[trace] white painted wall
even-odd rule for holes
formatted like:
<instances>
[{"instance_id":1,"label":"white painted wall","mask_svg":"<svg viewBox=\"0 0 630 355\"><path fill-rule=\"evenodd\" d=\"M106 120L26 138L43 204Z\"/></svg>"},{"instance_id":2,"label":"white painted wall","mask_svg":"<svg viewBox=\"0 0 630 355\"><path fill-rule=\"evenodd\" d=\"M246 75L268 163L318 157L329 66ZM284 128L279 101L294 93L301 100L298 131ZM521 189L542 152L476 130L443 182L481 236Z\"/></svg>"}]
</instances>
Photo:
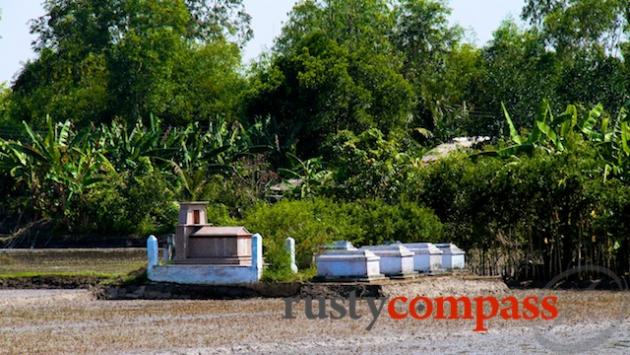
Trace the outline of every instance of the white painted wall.
<instances>
[{"instance_id":1,"label":"white painted wall","mask_svg":"<svg viewBox=\"0 0 630 355\"><path fill-rule=\"evenodd\" d=\"M157 240L155 240L155 247L153 247L152 235L147 242L148 264L147 272L148 277L151 281L160 282L167 282L183 284L228 285L233 284L249 284L258 282L262 276L263 268L262 237L258 234L252 235L252 266L226 265L157 265ZM153 263L153 254L155 254L155 262Z\"/></svg>"},{"instance_id":2,"label":"white painted wall","mask_svg":"<svg viewBox=\"0 0 630 355\"><path fill-rule=\"evenodd\" d=\"M359 279L366 278L375 278L382 277L380 269L380 258L368 250L358 250L353 248L345 250L339 249L330 249L321 254L316 257L317 275L324 278L355 278Z\"/></svg>"},{"instance_id":3,"label":"white painted wall","mask_svg":"<svg viewBox=\"0 0 630 355\"><path fill-rule=\"evenodd\" d=\"M386 245L366 246L361 248L361 249L370 251L380 258L380 272L385 275L400 275L412 273L414 272L414 254L404 246L396 244Z\"/></svg>"}]
</instances>

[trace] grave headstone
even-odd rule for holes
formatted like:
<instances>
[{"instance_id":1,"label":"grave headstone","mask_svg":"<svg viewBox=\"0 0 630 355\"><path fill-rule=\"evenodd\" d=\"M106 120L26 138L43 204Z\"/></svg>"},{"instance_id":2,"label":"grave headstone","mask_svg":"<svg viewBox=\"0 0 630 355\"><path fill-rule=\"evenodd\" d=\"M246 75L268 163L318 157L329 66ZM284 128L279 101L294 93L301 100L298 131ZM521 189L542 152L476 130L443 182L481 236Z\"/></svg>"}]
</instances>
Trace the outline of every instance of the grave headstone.
<instances>
[{"instance_id":1,"label":"grave headstone","mask_svg":"<svg viewBox=\"0 0 630 355\"><path fill-rule=\"evenodd\" d=\"M156 237L152 235L151 234L147 240L147 268L150 269L158 265L158 242Z\"/></svg>"},{"instance_id":2,"label":"grave headstone","mask_svg":"<svg viewBox=\"0 0 630 355\"><path fill-rule=\"evenodd\" d=\"M253 235L244 228L239 226L227 227L217 227L207 223L206 208L208 202L182 202L180 205L179 222L176 228L174 248L165 248L174 252L173 258L159 266L157 239L151 235L147 240L147 254L148 262L147 275L149 280L159 282L168 282L184 284L222 285L249 284L258 282L262 276L263 266L262 237L258 234ZM165 259L172 253L166 252Z\"/></svg>"},{"instance_id":3,"label":"grave headstone","mask_svg":"<svg viewBox=\"0 0 630 355\"><path fill-rule=\"evenodd\" d=\"M179 222L176 227L174 264L202 264L235 265L250 266L252 261L252 234L241 226L219 227L208 224L206 213L207 202L180 202Z\"/></svg>"},{"instance_id":4,"label":"grave headstone","mask_svg":"<svg viewBox=\"0 0 630 355\"><path fill-rule=\"evenodd\" d=\"M291 270L293 273L297 273L298 269L295 260L295 241L293 238L289 237L285 240L285 250L289 253L290 259L290 266Z\"/></svg>"}]
</instances>

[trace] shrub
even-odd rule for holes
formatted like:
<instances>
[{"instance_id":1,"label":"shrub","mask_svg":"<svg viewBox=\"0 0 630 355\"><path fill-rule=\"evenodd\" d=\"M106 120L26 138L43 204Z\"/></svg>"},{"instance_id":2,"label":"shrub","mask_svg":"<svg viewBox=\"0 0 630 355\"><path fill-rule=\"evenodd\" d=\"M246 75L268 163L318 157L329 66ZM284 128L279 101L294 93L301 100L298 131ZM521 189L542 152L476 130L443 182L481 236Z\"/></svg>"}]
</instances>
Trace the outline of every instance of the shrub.
<instances>
[{"instance_id":1,"label":"shrub","mask_svg":"<svg viewBox=\"0 0 630 355\"><path fill-rule=\"evenodd\" d=\"M266 243L265 258L267 262L267 266L264 270L263 275L263 280L268 281L280 281L292 279L293 274L290 268L290 256L280 243Z\"/></svg>"},{"instance_id":2,"label":"shrub","mask_svg":"<svg viewBox=\"0 0 630 355\"><path fill-rule=\"evenodd\" d=\"M410 202L405 202L393 205L387 204L380 200L364 200L345 204L342 208L351 210L351 217L353 225L360 226L364 232L359 241L365 244L378 244L395 241L408 242L437 242L443 235L443 227L438 217L429 209Z\"/></svg>"},{"instance_id":3,"label":"shrub","mask_svg":"<svg viewBox=\"0 0 630 355\"><path fill-rule=\"evenodd\" d=\"M207 210L207 217L208 223L215 225L233 225L237 224L237 221L229 215L228 207L220 203L215 203L211 202L208 206L206 210Z\"/></svg>"},{"instance_id":4,"label":"shrub","mask_svg":"<svg viewBox=\"0 0 630 355\"><path fill-rule=\"evenodd\" d=\"M399 193L407 165L408 156L400 151L400 145L397 140L387 140L382 132L377 129L370 129L356 136L351 131L342 131L331 139L329 143L329 157L334 168L332 176L336 186L331 191L335 196L345 198L350 200L366 198L379 198L390 201Z\"/></svg>"},{"instance_id":5,"label":"shrub","mask_svg":"<svg viewBox=\"0 0 630 355\"><path fill-rule=\"evenodd\" d=\"M604 180L604 163L598 157L598 148L577 139L569 151L551 154L540 151L530 155L508 158L480 156L474 159L461 155L455 155L415 171L403 196L409 200L433 208L445 225L445 238L466 249L476 248L483 251L498 247L511 263L510 267L513 271L523 259L542 263L546 279L579 263L589 262L607 266L611 260L627 265L627 223L623 219L628 217L628 185L616 178Z\"/></svg>"},{"instance_id":6,"label":"shrub","mask_svg":"<svg viewBox=\"0 0 630 355\"><path fill-rule=\"evenodd\" d=\"M243 222L251 232L262 233L264 242L266 260L274 271L285 266L282 252L285 239L290 236L296 240L296 260L301 268L311 264L313 254L317 253L321 247L336 240L348 240L357 246L382 243L388 241L398 240L406 242L413 241L437 241L442 235L442 224L430 209L420 207L412 202L390 205L378 200L368 200L352 202L337 202L326 199L313 199L309 200L282 201L276 204L260 204L248 213Z\"/></svg>"},{"instance_id":7,"label":"shrub","mask_svg":"<svg viewBox=\"0 0 630 355\"><path fill-rule=\"evenodd\" d=\"M82 217L83 222L83 231L94 231L104 233L123 233L144 235L169 233L174 232L174 228L178 214L178 206L174 201L174 196L167 187L164 177L159 172L151 172L147 175L130 178L127 183L112 181L91 191L87 196L85 205L76 213Z\"/></svg>"},{"instance_id":8,"label":"shrub","mask_svg":"<svg viewBox=\"0 0 630 355\"><path fill-rule=\"evenodd\" d=\"M250 231L260 233L263 238L267 262L273 264L280 261L272 258L278 255L275 251L283 246L284 240L288 237L294 238L296 242L296 262L301 266L311 265L311 256L318 251L320 247L340 237L345 238L349 237L347 230L348 223L344 219L344 215L339 215L334 219L330 217L329 213L324 211L323 205L329 206L329 204L320 200L314 200L291 201L285 200L273 205L267 204L260 204L247 213L244 223Z\"/></svg>"}]
</instances>

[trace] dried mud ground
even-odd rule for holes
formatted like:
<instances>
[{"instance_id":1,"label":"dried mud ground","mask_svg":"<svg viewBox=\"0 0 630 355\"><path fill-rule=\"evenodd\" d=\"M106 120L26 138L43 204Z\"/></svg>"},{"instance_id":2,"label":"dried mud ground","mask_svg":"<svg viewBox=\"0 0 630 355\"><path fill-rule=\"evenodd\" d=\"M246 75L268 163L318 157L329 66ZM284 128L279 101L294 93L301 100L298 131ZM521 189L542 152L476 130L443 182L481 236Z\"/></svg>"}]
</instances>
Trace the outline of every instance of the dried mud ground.
<instances>
[{"instance_id":1,"label":"dried mud ground","mask_svg":"<svg viewBox=\"0 0 630 355\"><path fill-rule=\"evenodd\" d=\"M602 291L558 291L560 316L556 322L491 320L488 333L474 333L472 321L443 321L392 320L384 314L371 331L365 330L371 319L367 305L362 302L359 307L360 320L307 320L302 303L294 311L297 319L283 319L285 302L281 299L259 299L224 301L97 301L88 290L0 290L0 352L21 354L82 353L132 353L189 354L222 353L298 353L317 354L346 353L551 353L564 352L577 353L585 347L579 343L592 338L594 347L588 353L630 353L630 293ZM473 281L451 280L437 280L416 284L390 286L387 294L412 296L418 294L433 296L462 294L499 295L511 294L520 297L543 292L538 290L515 291L493 284L480 286ZM541 333L552 341L561 342L556 346L539 342Z\"/></svg>"}]
</instances>

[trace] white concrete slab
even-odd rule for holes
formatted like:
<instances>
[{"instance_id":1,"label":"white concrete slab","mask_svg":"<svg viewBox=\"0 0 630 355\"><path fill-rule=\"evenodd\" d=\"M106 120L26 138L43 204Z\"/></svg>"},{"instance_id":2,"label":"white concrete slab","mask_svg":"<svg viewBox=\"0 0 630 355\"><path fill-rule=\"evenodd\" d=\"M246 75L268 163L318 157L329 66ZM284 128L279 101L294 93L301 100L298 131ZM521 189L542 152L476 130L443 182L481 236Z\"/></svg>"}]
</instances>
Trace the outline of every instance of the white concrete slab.
<instances>
[{"instance_id":1,"label":"white concrete slab","mask_svg":"<svg viewBox=\"0 0 630 355\"><path fill-rule=\"evenodd\" d=\"M387 276L396 276L414 273L414 253L412 252L404 246L399 244L388 245L365 246L360 249L365 250L369 250L381 259L379 264L381 273Z\"/></svg>"},{"instance_id":2,"label":"white concrete slab","mask_svg":"<svg viewBox=\"0 0 630 355\"><path fill-rule=\"evenodd\" d=\"M440 271L443 267L442 262L442 256L443 252L432 243L405 243L404 246L414 253L414 270L420 272L427 273Z\"/></svg>"},{"instance_id":3,"label":"white concrete slab","mask_svg":"<svg viewBox=\"0 0 630 355\"><path fill-rule=\"evenodd\" d=\"M451 243L439 243L435 245L443 252L442 259L442 266L447 270L465 269L465 252L461 249L455 245Z\"/></svg>"},{"instance_id":4,"label":"white concrete slab","mask_svg":"<svg viewBox=\"0 0 630 355\"><path fill-rule=\"evenodd\" d=\"M380 258L368 250L360 250L355 248L350 242L342 241L334 243L321 254L316 256L317 275L321 278L328 279L370 279L383 277L380 271Z\"/></svg>"}]
</instances>

